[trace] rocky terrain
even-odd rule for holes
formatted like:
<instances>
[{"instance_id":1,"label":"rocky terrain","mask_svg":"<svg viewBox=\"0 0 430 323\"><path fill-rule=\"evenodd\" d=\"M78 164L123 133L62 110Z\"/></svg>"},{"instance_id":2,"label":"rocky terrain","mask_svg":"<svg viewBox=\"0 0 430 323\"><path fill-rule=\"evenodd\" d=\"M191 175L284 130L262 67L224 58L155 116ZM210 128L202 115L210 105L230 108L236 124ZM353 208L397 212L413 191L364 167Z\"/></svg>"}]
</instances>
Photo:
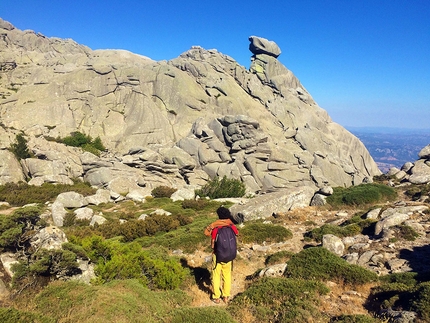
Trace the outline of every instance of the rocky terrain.
<instances>
[{"instance_id":1,"label":"rocky terrain","mask_svg":"<svg viewBox=\"0 0 430 323\"><path fill-rule=\"evenodd\" d=\"M96 194L85 197L75 192L62 193L52 202L47 202L44 217L50 226L32 234L32 248L59 248L66 238L62 229L67 214L72 208L75 218L89 220L90 226L107 221L103 212L96 213L89 207L129 200L143 203L154 187L164 185L177 188L172 200L196 199L195 190L216 176L240 179L247 187L247 198L236 200L231 210L238 223L262 218L284 225L294 232L293 238L285 243L261 245L245 243L238 252L244 261L238 268L233 288L236 295L246 288L245 278L264 265L264 257L279 250L298 252L308 245L303 234L310 229L328 223L339 225L354 215L355 209L332 211L324 209L326 198L333 193L333 187L347 187L369 182L381 172L361 141L331 119L316 103L294 75L276 59L282 52L275 43L259 37L250 37L252 64L249 71L236 63L232 58L213 50L194 47L173 60L158 62L129 52L117 50L92 50L71 40L48 38L35 32L18 30L10 23L0 19L0 185L25 181L37 187L47 182L71 184L75 180L86 181L98 190ZM321 245L348 261L383 275L397 272L428 271L428 264L421 259L429 259L429 215L428 195L411 202L400 193L395 202L374 208L364 216L377 222L372 232L342 239L332 235L325 235ZM420 151L418 160L390 169L387 175L387 184L394 187L430 184L430 144ZM333 289L324 306L334 314L367 312L363 306L369 292ZM65 137L76 131L100 138L107 149L100 156L51 140ZM10 269L18 255L3 253L0 258L4 271L0 286L4 298L8 295L7 283L12 273ZM411 227L420 234L416 241L396 243L394 227L401 224ZM25 137L32 157L19 160L9 149L20 133ZM208 301L205 292L193 285L194 305L206 307ZM201 266L209 254L200 251L185 256L192 265ZM90 263L83 261L81 281L88 282L94 274ZM279 276L285 268L263 268L260 275Z\"/></svg>"},{"instance_id":2,"label":"rocky terrain","mask_svg":"<svg viewBox=\"0 0 430 323\"><path fill-rule=\"evenodd\" d=\"M71 40L49 38L29 30L21 31L8 22L0 20L0 63L0 183L27 179L32 184L39 185L44 182L67 183L73 178L80 178L92 184L121 193L132 191L143 196L153 187L163 184L174 187L199 186L215 176L237 178L246 184L249 193L271 192L288 188L310 187L315 190L325 186L348 186L361 183L381 173L362 143L348 131L332 121L326 112L318 106L297 78L277 60L280 50L276 44L259 37L250 37L252 64L249 71L227 56L217 51L194 47L172 60L159 62L122 50L92 50ZM85 155L79 151L47 140L51 138L63 138L78 130L93 138L100 137L107 150L99 159ZM20 166L8 149L18 133L23 133L36 158L22 160Z\"/></svg>"}]
</instances>

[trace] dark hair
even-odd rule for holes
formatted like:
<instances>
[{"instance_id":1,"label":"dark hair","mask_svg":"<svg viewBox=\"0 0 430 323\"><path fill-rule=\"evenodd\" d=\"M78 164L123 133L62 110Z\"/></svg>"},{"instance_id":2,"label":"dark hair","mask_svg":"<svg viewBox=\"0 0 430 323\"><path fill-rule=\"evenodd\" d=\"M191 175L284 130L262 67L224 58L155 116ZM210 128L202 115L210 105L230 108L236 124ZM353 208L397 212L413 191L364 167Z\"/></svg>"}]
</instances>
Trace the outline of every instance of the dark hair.
<instances>
[{"instance_id":1,"label":"dark hair","mask_svg":"<svg viewBox=\"0 0 430 323\"><path fill-rule=\"evenodd\" d=\"M231 219L231 213L229 209L225 207L222 206L218 208L217 211L216 211L219 218L220 219Z\"/></svg>"}]
</instances>

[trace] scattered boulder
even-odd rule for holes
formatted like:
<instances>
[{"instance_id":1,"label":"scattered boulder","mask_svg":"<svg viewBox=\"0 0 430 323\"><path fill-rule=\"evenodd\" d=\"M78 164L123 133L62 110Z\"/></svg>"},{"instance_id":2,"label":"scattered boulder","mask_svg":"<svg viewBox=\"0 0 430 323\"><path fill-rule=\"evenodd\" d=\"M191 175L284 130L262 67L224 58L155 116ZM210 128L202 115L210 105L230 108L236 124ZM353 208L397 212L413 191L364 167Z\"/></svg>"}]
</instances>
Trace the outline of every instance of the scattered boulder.
<instances>
[{"instance_id":1,"label":"scattered boulder","mask_svg":"<svg viewBox=\"0 0 430 323\"><path fill-rule=\"evenodd\" d=\"M287 264L283 263L285 264L276 264L266 268L262 269L259 274L259 277L282 277L287 267Z\"/></svg>"},{"instance_id":2,"label":"scattered boulder","mask_svg":"<svg viewBox=\"0 0 430 323\"><path fill-rule=\"evenodd\" d=\"M49 226L42 229L33 236L30 241L31 246L36 250L43 248L49 250L53 250L62 249L62 244L68 241L65 234L62 230L55 226Z\"/></svg>"},{"instance_id":3,"label":"scattered boulder","mask_svg":"<svg viewBox=\"0 0 430 323\"><path fill-rule=\"evenodd\" d=\"M18 263L17 255L10 252L8 252L0 254L0 260L6 273L10 276L8 277L13 277L12 265Z\"/></svg>"},{"instance_id":4,"label":"scattered boulder","mask_svg":"<svg viewBox=\"0 0 430 323\"><path fill-rule=\"evenodd\" d=\"M272 56L276 58L281 54L281 51L278 45L274 42L261 37L254 36L250 36L249 39L250 42L249 49L254 55L262 54L266 54Z\"/></svg>"},{"instance_id":5,"label":"scattered boulder","mask_svg":"<svg viewBox=\"0 0 430 323\"><path fill-rule=\"evenodd\" d=\"M335 254L339 256L343 256L344 251L345 247L341 239L338 237L334 235L330 234L327 234L323 236L322 243L322 247L323 247Z\"/></svg>"},{"instance_id":6,"label":"scattered boulder","mask_svg":"<svg viewBox=\"0 0 430 323\"><path fill-rule=\"evenodd\" d=\"M89 204L83 195L75 192L65 192L58 195L55 201L62 204L64 208L80 208L85 206Z\"/></svg>"},{"instance_id":7,"label":"scattered boulder","mask_svg":"<svg viewBox=\"0 0 430 323\"><path fill-rule=\"evenodd\" d=\"M312 188L305 186L300 189L289 189L257 196L247 201L246 203L233 205L230 209L231 212L236 221L240 222L258 219L263 219L271 217L274 214L282 213L300 207L308 206L315 191Z\"/></svg>"}]
</instances>

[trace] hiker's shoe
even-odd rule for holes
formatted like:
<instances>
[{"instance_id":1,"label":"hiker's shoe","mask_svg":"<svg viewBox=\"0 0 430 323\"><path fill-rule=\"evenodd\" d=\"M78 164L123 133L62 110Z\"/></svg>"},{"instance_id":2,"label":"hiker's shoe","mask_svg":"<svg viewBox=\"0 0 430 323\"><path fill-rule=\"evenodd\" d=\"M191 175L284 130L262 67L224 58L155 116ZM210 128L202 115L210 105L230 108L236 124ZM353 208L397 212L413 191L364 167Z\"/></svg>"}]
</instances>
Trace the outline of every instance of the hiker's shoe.
<instances>
[{"instance_id":1,"label":"hiker's shoe","mask_svg":"<svg viewBox=\"0 0 430 323\"><path fill-rule=\"evenodd\" d=\"M214 298L216 299L212 299L212 302L216 303L214 304L219 304L220 303L220 299L218 298Z\"/></svg>"},{"instance_id":2,"label":"hiker's shoe","mask_svg":"<svg viewBox=\"0 0 430 323\"><path fill-rule=\"evenodd\" d=\"M227 304L229 300L229 297L224 297L222 298L223 302Z\"/></svg>"}]
</instances>

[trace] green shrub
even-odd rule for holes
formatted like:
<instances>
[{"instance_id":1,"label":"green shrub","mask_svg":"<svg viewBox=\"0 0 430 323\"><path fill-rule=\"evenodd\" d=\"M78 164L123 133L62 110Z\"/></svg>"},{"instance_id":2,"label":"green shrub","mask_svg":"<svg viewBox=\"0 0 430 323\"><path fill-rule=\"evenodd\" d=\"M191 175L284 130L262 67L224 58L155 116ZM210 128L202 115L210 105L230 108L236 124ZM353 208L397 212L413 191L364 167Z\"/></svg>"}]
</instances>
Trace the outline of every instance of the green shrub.
<instances>
[{"instance_id":1,"label":"green shrub","mask_svg":"<svg viewBox=\"0 0 430 323\"><path fill-rule=\"evenodd\" d=\"M87 183L76 181L73 185L59 184L45 183L40 186L29 185L23 182L17 183L7 183L4 185L0 185L0 200L8 202L11 206L21 206L33 203L46 203L47 201L51 201L61 193L70 191L74 191L85 196L95 194L96 190Z\"/></svg>"},{"instance_id":2,"label":"green shrub","mask_svg":"<svg viewBox=\"0 0 430 323\"><path fill-rule=\"evenodd\" d=\"M289 251L283 250L270 255L265 259L265 265L267 265L267 266L276 264L285 263L289 260L294 253L293 253Z\"/></svg>"},{"instance_id":3,"label":"green shrub","mask_svg":"<svg viewBox=\"0 0 430 323\"><path fill-rule=\"evenodd\" d=\"M329 280L334 280L342 282L346 284L354 285L367 283L377 280L377 274L359 266L350 264L341 258L332 253L326 249L321 247L313 247L305 249L291 257L287 264L287 268L284 274L287 277L302 279L308 279L324 281Z\"/></svg>"},{"instance_id":4,"label":"green shrub","mask_svg":"<svg viewBox=\"0 0 430 323\"><path fill-rule=\"evenodd\" d=\"M241 242L246 243L260 243L267 242L272 243L281 242L292 238L293 234L285 227L268 223L264 223L260 221L255 222L249 222L244 225L240 230L239 238Z\"/></svg>"},{"instance_id":5,"label":"green shrub","mask_svg":"<svg viewBox=\"0 0 430 323\"><path fill-rule=\"evenodd\" d=\"M33 157L29 150L27 145L27 141L24 137L23 134L17 134L16 137L16 142L11 144L10 149L11 153L12 151L18 160L24 159Z\"/></svg>"},{"instance_id":6,"label":"green shrub","mask_svg":"<svg viewBox=\"0 0 430 323\"><path fill-rule=\"evenodd\" d=\"M45 223L40 219L41 208L34 206L29 206L15 210L11 216L0 214L0 250L8 250L15 251L24 248L29 238L25 233L44 227Z\"/></svg>"},{"instance_id":7,"label":"green shrub","mask_svg":"<svg viewBox=\"0 0 430 323\"><path fill-rule=\"evenodd\" d=\"M410 198L415 201L420 199L422 196L426 196L429 195L430 191L430 184L425 184L421 185L413 185L404 192L404 194Z\"/></svg>"},{"instance_id":8,"label":"green shrub","mask_svg":"<svg viewBox=\"0 0 430 323\"><path fill-rule=\"evenodd\" d=\"M314 229L306 234L306 237L316 240L317 242L321 242L324 235L328 234L332 234L340 238L349 236L353 236L358 234L362 232L362 228L356 224L351 224L344 227L328 224L324 224L323 226Z\"/></svg>"},{"instance_id":9,"label":"green shrub","mask_svg":"<svg viewBox=\"0 0 430 323\"><path fill-rule=\"evenodd\" d=\"M396 310L413 311L417 312L420 318L426 322L430 321L430 273L404 272L406 273L396 273L384 276L380 278L381 284L373 289L368 301L376 310L390 308Z\"/></svg>"},{"instance_id":10,"label":"green shrub","mask_svg":"<svg viewBox=\"0 0 430 323\"><path fill-rule=\"evenodd\" d=\"M187 199L182 202L182 206L184 209L188 209L201 210L205 208L210 203L208 200L204 199L192 200L194 199Z\"/></svg>"},{"instance_id":11,"label":"green shrub","mask_svg":"<svg viewBox=\"0 0 430 323\"><path fill-rule=\"evenodd\" d=\"M239 197L244 197L246 190L245 184L239 180L235 179L228 179L225 175L221 180L217 177L210 181L199 190L196 190L195 194L201 197L208 197L212 199L220 198Z\"/></svg>"},{"instance_id":12,"label":"green shrub","mask_svg":"<svg viewBox=\"0 0 430 323\"><path fill-rule=\"evenodd\" d=\"M413 298L411 309L419 314L420 318L427 322L430 322L430 282L425 282L421 284L420 284L417 289Z\"/></svg>"},{"instance_id":13,"label":"green shrub","mask_svg":"<svg viewBox=\"0 0 430 323\"><path fill-rule=\"evenodd\" d=\"M56 320L41 315L13 308L0 307L0 322L5 323L54 323Z\"/></svg>"},{"instance_id":14,"label":"green shrub","mask_svg":"<svg viewBox=\"0 0 430 323\"><path fill-rule=\"evenodd\" d=\"M100 155L100 151L104 151L106 149L102 143L100 137L95 138L97 139L92 140L91 136L86 135L78 131L70 133L71 135L59 140L58 141L68 146L79 147L86 151L90 152L98 156Z\"/></svg>"},{"instance_id":15,"label":"green shrub","mask_svg":"<svg viewBox=\"0 0 430 323\"><path fill-rule=\"evenodd\" d=\"M97 322L118 322L151 323L169 322L165 320L175 308L189 305L190 299L185 292L178 290L153 291L143 286L136 280L118 280L102 285L89 285L72 281L65 282L61 281L52 282L35 297L35 311L53 319L48 322L80 322L84 323Z\"/></svg>"},{"instance_id":16,"label":"green shrub","mask_svg":"<svg viewBox=\"0 0 430 323\"><path fill-rule=\"evenodd\" d=\"M164 198L162 197L170 198L172 194L176 192L177 190L177 189L166 186L157 186L159 187L155 187L151 192L151 195L155 198Z\"/></svg>"},{"instance_id":17,"label":"green shrub","mask_svg":"<svg viewBox=\"0 0 430 323\"><path fill-rule=\"evenodd\" d=\"M255 317L257 322L309 322L315 320L321 319L321 315L318 309L319 300L318 296L327 294L329 290L325 285L319 282L300 279L280 278L264 278L254 283L242 293L236 296L231 302L228 307L229 312L236 318L239 318L243 312L251 313Z\"/></svg>"},{"instance_id":18,"label":"green shrub","mask_svg":"<svg viewBox=\"0 0 430 323\"><path fill-rule=\"evenodd\" d=\"M115 280L136 279L143 285L151 288L166 289L176 289L183 282L187 274L187 272L176 259L168 256L166 252L159 249L143 250L139 244L135 243L124 244L114 240L105 240L98 236L94 236L83 240L83 246L92 261L96 263L95 271L101 283L106 283Z\"/></svg>"},{"instance_id":19,"label":"green shrub","mask_svg":"<svg viewBox=\"0 0 430 323\"><path fill-rule=\"evenodd\" d=\"M392 228L394 231L394 236L399 239L403 239L408 241L412 241L417 240L415 239L419 237L419 234L411 227L407 225L399 225Z\"/></svg>"},{"instance_id":20,"label":"green shrub","mask_svg":"<svg viewBox=\"0 0 430 323\"><path fill-rule=\"evenodd\" d=\"M371 183L369 184L363 184L356 186L352 186L348 188L336 187L333 190L333 194L327 198L327 203L333 206L349 205L352 206L361 206L370 204L375 203L389 201L395 199L397 195L396 191L392 188L388 186L381 184Z\"/></svg>"},{"instance_id":21,"label":"green shrub","mask_svg":"<svg viewBox=\"0 0 430 323\"><path fill-rule=\"evenodd\" d=\"M232 317L224 308L210 307L194 307L192 308L186 307L180 308L174 310L170 316L168 320L169 323L199 323L203 322L218 323L233 323L237 322Z\"/></svg>"},{"instance_id":22,"label":"green shrub","mask_svg":"<svg viewBox=\"0 0 430 323\"><path fill-rule=\"evenodd\" d=\"M337 317L332 318L329 323L337 323L335 322L342 323L375 323L382 322L379 320L366 315L360 314L356 314L354 315L341 315Z\"/></svg>"}]
</instances>

